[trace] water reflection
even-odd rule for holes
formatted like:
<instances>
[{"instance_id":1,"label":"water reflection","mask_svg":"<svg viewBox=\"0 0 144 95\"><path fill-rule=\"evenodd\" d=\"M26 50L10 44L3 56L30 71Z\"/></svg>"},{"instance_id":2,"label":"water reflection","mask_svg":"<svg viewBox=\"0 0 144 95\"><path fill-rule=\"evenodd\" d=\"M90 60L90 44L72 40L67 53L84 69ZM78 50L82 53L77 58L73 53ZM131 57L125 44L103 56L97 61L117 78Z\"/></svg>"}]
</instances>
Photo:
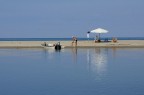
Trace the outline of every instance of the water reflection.
<instances>
[{"instance_id":1,"label":"water reflection","mask_svg":"<svg viewBox=\"0 0 144 95\"><path fill-rule=\"evenodd\" d=\"M50 49L43 49L44 57L46 60L52 60L53 58L53 60L57 57L55 56L60 56L63 51L64 53L64 49L60 50Z\"/></svg>"},{"instance_id":2,"label":"water reflection","mask_svg":"<svg viewBox=\"0 0 144 95\"><path fill-rule=\"evenodd\" d=\"M77 48L72 48L72 54L74 62L75 63L77 63Z\"/></svg>"},{"instance_id":3,"label":"water reflection","mask_svg":"<svg viewBox=\"0 0 144 95\"><path fill-rule=\"evenodd\" d=\"M112 55L114 59L116 56L116 54L117 48L112 48Z\"/></svg>"},{"instance_id":4,"label":"water reflection","mask_svg":"<svg viewBox=\"0 0 144 95\"><path fill-rule=\"evenodd\" d=\"M0 49L0 56L24 56L22 57L26 56L37 57L32 55L40 55L41 53L41 49L37 48L13 48L3 49L4 48Z\"/></svg>"},{"instance_id":5,"label":"water reflection","mask_svg":"<svg viewBox=\"0 0 144 95\"><path fill-rule=\"evenodd\" d=\"M104 78L104 74L106 74L107 68L107 61L108 49L104 48L100 49L102 48L97 48L95 49L87 49L87 62L89 71L92 72L96 80L100 80L103 76Z\"/></svg>"},{"instance_id":6,"label":"water reflection","mask_svg":"<svg viewBox=\"0 0 144 95\"><path fill-rule=\"evenodd\" d=\"M48 59L53 59L55 50L53 49L48 49L50 50L46 49L43 49L45 59L47 60Z\"/></svg>"}]
</instances>

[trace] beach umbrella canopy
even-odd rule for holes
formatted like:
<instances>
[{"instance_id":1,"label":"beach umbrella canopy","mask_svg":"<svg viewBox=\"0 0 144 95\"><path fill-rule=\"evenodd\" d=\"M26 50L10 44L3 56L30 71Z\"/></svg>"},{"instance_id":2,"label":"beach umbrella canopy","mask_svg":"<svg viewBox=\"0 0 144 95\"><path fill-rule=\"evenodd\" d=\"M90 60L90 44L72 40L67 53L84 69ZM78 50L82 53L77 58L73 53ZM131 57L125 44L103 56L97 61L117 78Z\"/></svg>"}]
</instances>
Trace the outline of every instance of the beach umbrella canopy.
<instances>
[{"instance_id":1,"label":"beach umbrella canopy","mask_svg":"<svg viewBox=\"0 0 144 95\"><path fill-rule=\"evenodd\" d=\"M99 28L95 29L89 32L92 33L108 33L108 30L102 29L103 28Z\"/></svg>"},{"instance_id":2,"label":"beach umbrella canopy","mask_svg":"<svg viewBox=\"0 0 144 95\"><path fill-rule=\"evenodd\" d=\"M100 38L100 34L104 33L108 33L108 30L107 30L100 28L96 28L98 29L91 30L90 33L98 33L99 35L99 40Z\"/></svg>"}]
</instances>

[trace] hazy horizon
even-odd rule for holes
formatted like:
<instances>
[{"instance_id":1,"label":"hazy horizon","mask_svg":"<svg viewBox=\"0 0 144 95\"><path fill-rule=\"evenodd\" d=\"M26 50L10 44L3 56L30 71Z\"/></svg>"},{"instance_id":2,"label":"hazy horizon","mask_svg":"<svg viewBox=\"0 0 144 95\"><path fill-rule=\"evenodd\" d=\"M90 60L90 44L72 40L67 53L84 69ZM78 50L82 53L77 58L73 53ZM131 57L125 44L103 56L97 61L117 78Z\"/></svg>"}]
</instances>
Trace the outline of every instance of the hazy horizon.
<instances>
[{"instance_id":1,"label":"hazy horizon","mask_svg":"<svg viewBox=\"0 0 144 95\"><path fill-rule=\"evenodd\" d=\"M86 32L97 28L102 28L106 29L110 32L102 36L113 37L143 37L144 33L144 20L143 18L144 14L144 10L143 12L144 7L143 5L144 1L140 0L132 0L134 1L126 0L128 1L120 0L110 0L106 1L102 0L75 0L71 1L65 0L57 1L59 0L23 0L0 0L0 38L69 38L73 36L82 37L86 37ZM93 36L93 34L90 35Z\"/></svg>"}]
</instances>

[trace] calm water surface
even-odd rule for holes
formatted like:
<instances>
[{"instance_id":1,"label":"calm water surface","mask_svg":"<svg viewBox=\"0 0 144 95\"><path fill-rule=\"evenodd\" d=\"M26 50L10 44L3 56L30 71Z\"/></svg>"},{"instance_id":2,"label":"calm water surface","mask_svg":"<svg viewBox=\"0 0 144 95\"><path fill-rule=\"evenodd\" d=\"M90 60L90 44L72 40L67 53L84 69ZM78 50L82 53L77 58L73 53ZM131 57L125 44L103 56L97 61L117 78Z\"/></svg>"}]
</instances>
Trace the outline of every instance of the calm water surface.
<instances>
[{"instance_id":1,"label":"calm water surface","mask_svg":"<svg viewBox=\"0 0 144 95\"><path fill-rule=\"evenodd\" d=\"M60 51L60 52L52 50L36 49L0 49L0 95L144 95L144 48L89 48L79 49L74 48L72 49L65 49Z\"/></svg>"}]
</instances>

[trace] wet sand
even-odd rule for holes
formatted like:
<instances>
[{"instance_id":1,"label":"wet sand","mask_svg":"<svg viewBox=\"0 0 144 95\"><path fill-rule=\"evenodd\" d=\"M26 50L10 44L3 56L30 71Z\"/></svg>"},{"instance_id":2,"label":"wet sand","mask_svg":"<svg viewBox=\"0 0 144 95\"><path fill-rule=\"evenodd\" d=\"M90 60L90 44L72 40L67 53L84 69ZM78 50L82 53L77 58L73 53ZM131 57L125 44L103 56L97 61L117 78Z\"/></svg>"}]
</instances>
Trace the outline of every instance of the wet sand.
<instances>
[{"instance_id":1,"label":"wet sand","mask_svg":"<svg viewBox=\"0 0 144 95\"><path fill-rule=\"evenodd\" d=\"M98 47L129 47L134 48L132 47L144 48L144 40L119 40L119 41L115 43L113 42L96 42L96 43L93 41L79 41L77 42L77 46L75 46L75 42L72 46L72 41L0 41L0 48L42 48L41 44L43 44L45 42L49 44L54 44L58 42L60 42L61 45L65 46L65 48L70 48L74 47L83 48Z\"/></svg>"}]
</instances>

